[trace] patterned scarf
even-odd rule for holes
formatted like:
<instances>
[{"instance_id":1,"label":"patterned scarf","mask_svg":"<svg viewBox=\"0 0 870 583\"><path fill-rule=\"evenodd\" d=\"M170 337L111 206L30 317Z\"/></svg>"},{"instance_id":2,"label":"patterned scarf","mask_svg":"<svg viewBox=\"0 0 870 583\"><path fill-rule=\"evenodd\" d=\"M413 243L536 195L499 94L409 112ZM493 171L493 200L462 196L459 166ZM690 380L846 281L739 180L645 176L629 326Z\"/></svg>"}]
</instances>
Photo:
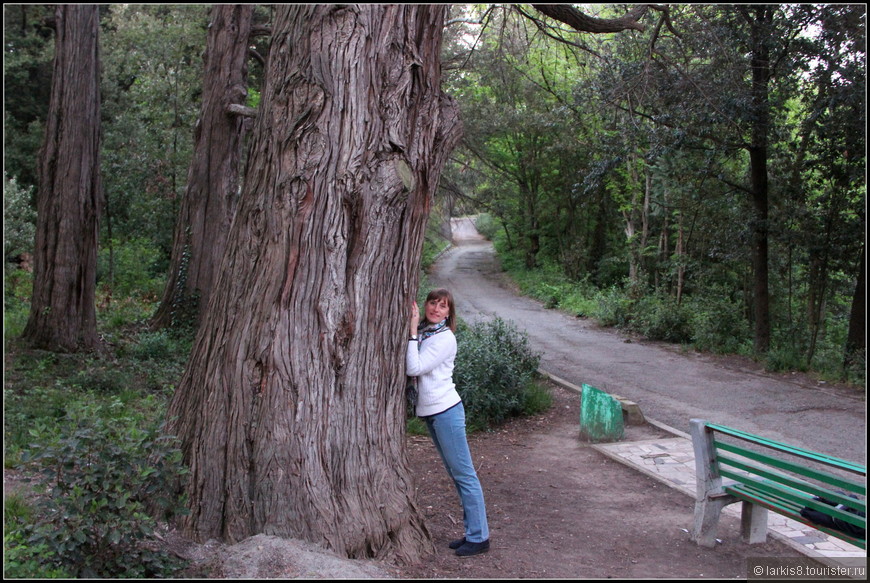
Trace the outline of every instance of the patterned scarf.
<instances>
[{"instance_id":1,"label":"patterned scarf","mask_svg":"<svg viewBox=\"0 0 870 583\"><path fill-rule=\"evenodd\" d=\"M430 337L447 329L447 319L446 319L437 324L431 324L425 321L420 323L418 330L419 340L420 344Z\"/></svg>"}]
</instances>

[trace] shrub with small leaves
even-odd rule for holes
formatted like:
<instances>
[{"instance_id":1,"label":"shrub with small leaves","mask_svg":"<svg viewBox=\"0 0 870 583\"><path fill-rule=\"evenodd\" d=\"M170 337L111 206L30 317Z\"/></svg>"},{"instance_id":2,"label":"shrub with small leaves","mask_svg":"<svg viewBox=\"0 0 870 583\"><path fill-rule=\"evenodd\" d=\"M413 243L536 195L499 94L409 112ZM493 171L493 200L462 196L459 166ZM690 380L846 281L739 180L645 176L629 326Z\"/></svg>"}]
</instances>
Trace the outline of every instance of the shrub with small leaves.
<instances>
[{"instance_id":1,"label":"shrub with small leaves","mask_svg":"<svg viewBox=\"0 0 870 583\"><path fill-rule=\"evenodd\" d=\"M10 178L4 173L4 256L7 261L24 253L32 253L34 244L36 217L36 210L31 204L32 188L24 188L19 185L14 177Z\"/></svg>"},{"instance_id":2,"label":"shrub with small leaves","mask_svg":"<svg viewBox=\"0 0 870 583\"><path fill-rule=\"evenodd\" d=\"M56 578L69 579L69 575L63 569L55 567L46 567L46 563L50 562L54 557L46 544L29 544L25 537L24 531L20 529L11 529L4 533L4 550L3 573L4 579L52 579Z\"/></svg>"},{"instance_id":3,"label":"shrub with small leaves","mask_svg":"<svg viewBox=\"0 0 870 583\"><path fill-rule=\"evenodd\" d=\"M471 429L482 428L500 423L510 417L532 412L528 410L530 406L546 407L546 399L542 401L539 395L530 396L528 392L533 391L533 379L540 363L540 356L532 351L527 335L508 322L497 318L473 326L463 325L457 333L457 355L454 370L454 380L462 397L467 416L467 424Z\"/></svg>"},{"instance_id":4,"label":"shrub with small leaves","mask_svg":"<svg viewBox=\"0 0 870 583\"><path fill-rule=\"evenodd\" d=\"M153 535L159 519L183 512L183 499L176 494L176 479L185 473L174 439L163 434L157 425L140 428L141 420L126 415L119 400L106 405L73 403L67 414L63 430L42 434L36 429L33 436L38 443L28 453L24 460L42 471L49 494L42 500L40 518L29 528L28 545L46 549L44 560L46 568L61 569L76 577L166 577L182 566L179 560L169 555L157 545Z\"/></svg>"}]
</instances>

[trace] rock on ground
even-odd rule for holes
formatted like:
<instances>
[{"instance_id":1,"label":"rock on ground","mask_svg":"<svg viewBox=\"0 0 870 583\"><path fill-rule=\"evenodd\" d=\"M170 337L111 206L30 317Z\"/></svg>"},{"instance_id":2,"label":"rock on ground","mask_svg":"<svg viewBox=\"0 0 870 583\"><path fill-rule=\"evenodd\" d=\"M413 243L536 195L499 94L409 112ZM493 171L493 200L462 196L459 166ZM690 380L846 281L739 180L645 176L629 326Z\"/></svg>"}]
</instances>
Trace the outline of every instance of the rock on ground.
<instances>
[{"instance_id":1,"label":"rock on ground","mask_svg":"<svg viewBox=\"0 0 870 583\"><path fill-rule=\"evenodd\" d=\"M339 579L379 579L392 578L388 573L369 562L357 561L341 557L314 544L295 539L284 539L279 537L260 534L233 545L227 545L214 541L199 545L192 545L177 553L191 560L193 564L187 571L194 571L212 578L225 579L284 579L288 578Z\"/></svg>"}]
</instances>

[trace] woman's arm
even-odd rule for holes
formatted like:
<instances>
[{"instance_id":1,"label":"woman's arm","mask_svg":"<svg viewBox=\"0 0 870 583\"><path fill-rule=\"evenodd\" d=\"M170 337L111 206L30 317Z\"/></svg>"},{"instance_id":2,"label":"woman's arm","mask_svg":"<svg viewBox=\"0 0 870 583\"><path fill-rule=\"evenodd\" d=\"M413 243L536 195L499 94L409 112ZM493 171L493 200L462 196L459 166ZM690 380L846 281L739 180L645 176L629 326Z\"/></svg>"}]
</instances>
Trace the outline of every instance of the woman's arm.
<instances>
[{"instance_id":1,"label":"woman's arm","mask_svg":"<svg viewBox=\"0 0 870 583\"><path fill-rule=\"evenodd\" d=\"M420 347L416 342L408 342L406 358L406 375L411 376L419 376L430 372L446 361L455 357L457 343L454 335L451 331L447 330L429 337Z\"/></svg>"}]
</instances>

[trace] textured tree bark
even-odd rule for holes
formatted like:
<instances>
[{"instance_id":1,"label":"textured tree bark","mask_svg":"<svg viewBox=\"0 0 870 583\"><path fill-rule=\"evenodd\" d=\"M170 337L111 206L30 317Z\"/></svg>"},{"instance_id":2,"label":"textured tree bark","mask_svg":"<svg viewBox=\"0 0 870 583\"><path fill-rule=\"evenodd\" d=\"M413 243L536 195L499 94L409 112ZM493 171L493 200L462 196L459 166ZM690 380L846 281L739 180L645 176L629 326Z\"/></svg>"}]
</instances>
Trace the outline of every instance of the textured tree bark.
<instances>
[{"instance_id":1,"label":"textured tree bark","mask_svg":"<svg viewBox=\"0 0 870 583\"><path fill-rule=\"evenodd\" d=\"M237 204L243 135L243 117L229 113L231 106L245 103L247 95L247 57L254 5L219 5L212 7L205 57L201 114L195 130L194 154L189 168L186 192L182 200L174 235L169 274L161 303L152 320L154 327L165 327L198 324L201 312L208 302Z\"/></svg>"},{"instance_id":2,"label":"textured tree bark","mask_svg":"<svg viewBox=\"0 0 870 583\"><path fill-rule=\"evenodd\" d=\"M233 542L259 533L307 539L350 557L391 557L412 560L432 546L416 504L404 443L404 351L406 344L407 299L415 293L423 237L431 201L441 170L461 131L455 104L441 93L439 55L445 5L280 5L276 19L265 87L253 135L243 192L214 291L200 328L189 365L168 411L191 469L188 486L191 513L185 524L198 539L216 537Z\"/></svg>"},{"instance_id":3,"label":"textured tree bark","mask_svg":"<svg viewBox=\"0 0 870 583\"><path fill-rule=\"evenodd\" d=\"M645 29L644 25L639 22L640 18L648 11L650 5L641 4L633 7L631 11L621 18L613 19L601 19L588 16L570 5L560 4L547 5L533 4L532 6L542 13L554 19L564 23L581 32L602 33L620 32L628 29L641 30Z\"/></svg>"},{"instance_id":4,"label":"textured tree bark","mask_svg":"<svg viewBox=\"0 0 870 583\"><path fill-rule=\"evenodd\" d=\"M22 337L36 347L60 351L92 350L98 346L95 304L96 264L99 222L103 201L99 164L100 130L99 52L98 39L99 28L98 7L94 5L59 5L55 11L56 39L51 95L44 142L39 154L39 166L33 290L30 315Z\"/></svg>"}]
</instances>

